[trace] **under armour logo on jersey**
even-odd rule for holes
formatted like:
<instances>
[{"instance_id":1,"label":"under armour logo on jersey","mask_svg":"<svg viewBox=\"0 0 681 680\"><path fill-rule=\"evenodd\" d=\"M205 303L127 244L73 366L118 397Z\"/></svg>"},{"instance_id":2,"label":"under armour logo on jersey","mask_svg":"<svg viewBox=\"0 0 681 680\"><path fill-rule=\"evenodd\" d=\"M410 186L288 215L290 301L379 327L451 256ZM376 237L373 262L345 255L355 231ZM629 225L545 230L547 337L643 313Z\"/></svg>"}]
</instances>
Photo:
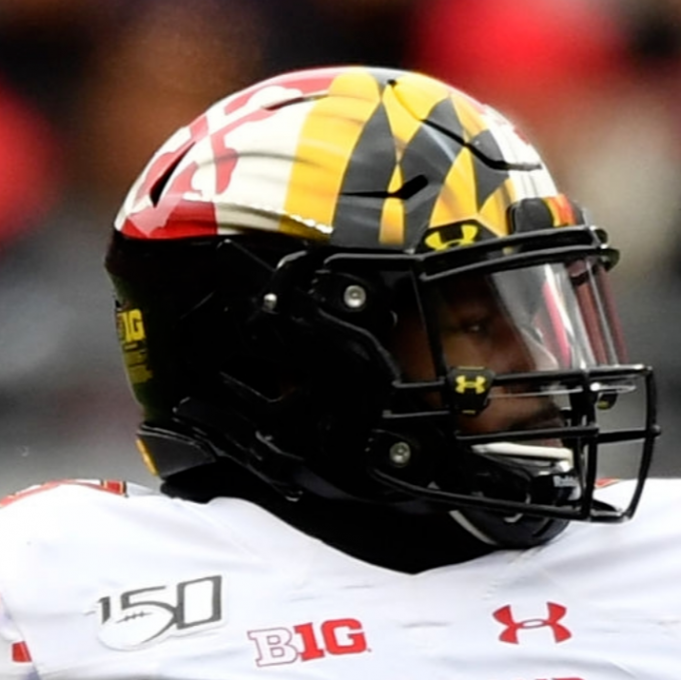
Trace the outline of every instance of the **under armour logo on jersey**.
<instances>
[{"instance_id":1,"label":"under armour logo on jersey","mask_svg":"<svg viewBox=\"0 0 681 680\"><path fill-rule=\"evenodd\" d=\"M499 637L500 641L512 644L519 644L519 632L547 627L552 631L555 643L561 643L572 637L571 631L561 623L567 611L565 606L547 601L547 616L543 618L532 618L521 620L515 620L511 606L507 605L496 610L493 614L494 618L506 627Z\"/></svg>"}]
</instances>

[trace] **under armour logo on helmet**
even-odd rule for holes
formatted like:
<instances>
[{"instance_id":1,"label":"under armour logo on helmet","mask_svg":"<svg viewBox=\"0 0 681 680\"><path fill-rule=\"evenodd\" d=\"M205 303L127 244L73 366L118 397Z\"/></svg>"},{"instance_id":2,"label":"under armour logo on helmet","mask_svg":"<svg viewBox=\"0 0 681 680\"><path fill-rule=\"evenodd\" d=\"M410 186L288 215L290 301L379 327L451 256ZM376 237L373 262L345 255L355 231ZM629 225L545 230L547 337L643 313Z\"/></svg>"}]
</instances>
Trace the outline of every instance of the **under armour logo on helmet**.
<instances>
[{"instance_id":1,"label":"under armour logo on helmet","mask_svg":"<svg viewBox=\"0 0 681 680\"><path fill-rule=\"evenodd\" d=\"M467 223L456 223L433 229L427 232L423 240L424 245L429 249L439 251L455 247L462 247L471 245L477 241L479 237L480 229L478 225Z\"/></svg>"},{"instance_id":2,"label":"under armour logo on helmet","mask_svg":"<svg viewBox=\"0 0 681 680\"><path fill-rule=\"evenodd\" d=\"M457 366L450 371L449 378L457 408L460 412L468 414L477 414L486 407L488 398L494 379L494 374L491 370L481 367L465 367Z\"/></svg>"},{"instance_id":3,"label":"under armour logo on helmet","mask_svg":"<svg viewBox=\"0 0 681 680\"><path fill-rule=\"evenodd\" d=\"M476 394L480 395L485 393L488 388L488 384L486 376L482 375L479 375L472 379L462 375L458 375L455 379L455 391L460 394L464 394L468 391L472 391Z\"/></svg>"},{"instance_id":4,"label":"under armour logo on helmet","mask_svg":"<svg viewBox=\"0 0 681 680\"><path fill-rule=\"evenodd\" d=\"M499 636L500 641L512 644L519 644L518 631L547 627L551 629L555 643L561 643L572 637L571 631L565 626L560 623L568 610L563 606L552 602L546 602L548 613L546 618L533 618L517 621L513 617L510 604L502 607L493 613L494 618L505 626L505 630Z\"/></svg>"}]
</instances>

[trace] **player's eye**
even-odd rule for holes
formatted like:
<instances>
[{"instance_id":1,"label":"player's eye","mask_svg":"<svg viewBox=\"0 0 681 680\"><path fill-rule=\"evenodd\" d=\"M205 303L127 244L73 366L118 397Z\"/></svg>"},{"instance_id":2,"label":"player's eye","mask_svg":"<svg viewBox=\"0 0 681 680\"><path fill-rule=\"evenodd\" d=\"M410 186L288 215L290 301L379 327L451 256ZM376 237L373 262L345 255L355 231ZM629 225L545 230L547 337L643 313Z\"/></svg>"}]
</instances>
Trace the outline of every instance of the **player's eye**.
<instances>
[{"instance_id":1,"label":"player's eye","mask_svg":"<svg viewBox=\"0 0 681 680\"><path fill-rule=\"evenodd\" d=\"M489 334L491 329L491 316L481 316L477 315L456 320L445 324L443 331L448 334L460 334L476 336L485 336Z\"/></svg>"}]
</instances>

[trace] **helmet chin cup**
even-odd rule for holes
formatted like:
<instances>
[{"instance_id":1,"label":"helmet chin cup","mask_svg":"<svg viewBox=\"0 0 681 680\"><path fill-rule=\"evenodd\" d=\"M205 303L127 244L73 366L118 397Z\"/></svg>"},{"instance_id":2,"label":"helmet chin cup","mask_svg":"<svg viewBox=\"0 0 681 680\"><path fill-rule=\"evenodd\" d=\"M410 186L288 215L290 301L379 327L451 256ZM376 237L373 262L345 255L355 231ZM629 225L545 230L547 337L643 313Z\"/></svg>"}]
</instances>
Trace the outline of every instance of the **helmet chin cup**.
<instances>
[{"instance_id":1,"label":"helmet chin cup","mask_svg":"<svg viewBox=\"0 0 681 680\"><path fill-rule=\"evenodd\" d=\"M450 414L443 411L438 419L414 402L412 413L383 414L384 429L375 431L370 444L369 474L394 491L420 501L422 512L427 506L432 511L446 512L463 527L487 543L510 548L532 547L551 539L572 520L618 522L631 517L638 503L650 461L654 442L659 433L654 414L654 385L650 370L644 367L619 367L595 370L593 375L582 375L583 395L572 394L572 411L565 425L540 430L466 435L457 432ZM649 406L645 426L638 430L605 431L598 428L596 403L600 398L590 385L602 385L610 378L621 382L625 373L642 379ZM611 505L597 498L599 450L605 444L641 441L637 483L628 504L623 507Z\"/></svg>"},{"instance_id":2,"label":"helmet chin cup","mask_svg":"<svg viewBox=\"0 0 681 680\"><path fill-rule=\"evenodd\" d=\"M392 470L373 468L372 473L377 479L396 490L419 499L422 504L431 506L430 511L445 512L465 529L486 544L509 548L526 548L542 544L552 538L565 528L569 520L539 515L536 509L541 506L554 508L576 502L581 494L580 482L571 465L572 451L564 448L558 453L549 449L541 453L527 451L536 447L510 443L479 447L479 451L469 453L458 478L442 474L423 487L405 480L406 475L398 475L394 452L405 450L406 444L393 444L390 456Z\"/></svg>"}]
</instances>

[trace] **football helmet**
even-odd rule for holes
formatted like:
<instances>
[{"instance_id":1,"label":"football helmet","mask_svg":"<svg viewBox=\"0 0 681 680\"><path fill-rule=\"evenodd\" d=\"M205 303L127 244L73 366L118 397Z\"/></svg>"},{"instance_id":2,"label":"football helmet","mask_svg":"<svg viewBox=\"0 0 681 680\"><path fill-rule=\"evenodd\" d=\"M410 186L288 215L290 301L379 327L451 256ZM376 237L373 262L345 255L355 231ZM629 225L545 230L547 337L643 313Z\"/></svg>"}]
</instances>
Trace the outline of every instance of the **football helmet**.
<instances>
[{"instance_id":1,"label":"football helmet","mask_svg":"<svg viewBox=\"0 0 681 680\"><path fill-rule=\"evenodd\" d=\"M495 546L526 547L548 541L571 520L614 522L632 516L641 493L657 433L652 370L628 362L606 280L618 254L578 206L559 191L537 152L504 116L445 83L413 72L356 66L305 70L269 79L221 100L163 144L133 185L117 217L106 264L115 286L119 337L131 386L145 414L138 441L150 469L164 480L227 458L293 501L304 495L409 514L448 516L482 540ZM632 495L626 505L617 507L599 498L604 450L634 446ZM622 429L611 415L634 394L641 418Z\"/></svg>"}]
</instances>

